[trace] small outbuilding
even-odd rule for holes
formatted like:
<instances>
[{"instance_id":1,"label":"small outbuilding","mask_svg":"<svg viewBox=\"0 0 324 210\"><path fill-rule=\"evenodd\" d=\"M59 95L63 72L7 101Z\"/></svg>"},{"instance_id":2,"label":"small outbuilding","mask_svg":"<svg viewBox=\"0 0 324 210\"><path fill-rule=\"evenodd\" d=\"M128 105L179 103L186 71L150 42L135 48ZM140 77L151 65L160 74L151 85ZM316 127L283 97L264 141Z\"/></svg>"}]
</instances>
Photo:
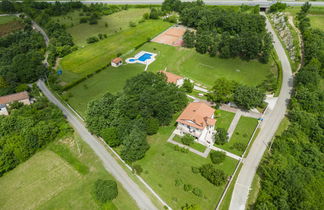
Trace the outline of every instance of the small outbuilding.
<instances>
[{"instance_id":1,"label":"small outbuilding","mask_svg":"<svg viewBox=\"0 0 324 210\"><path fill-rule=\"evenodd\" d=\"M167 80L168 83L172 83L176 84L176 86L180 87L182 86L184 82L184 78L178 75L168 72L164 71L160 71L160 73L162 73L166 76Z\"/></svg>"},{"instance_id":2,"label":"small outbuilding","mask_svg":"<svg viewBox=\"0 0 324 210\"><path fill-rule=\"evenodd\" d=\"M122 61L123 63L122 58L118 57L116 58L114 58L111 62L111 66L116 67L120 67L118 66L122 65Z\"/></svg>"},{"instance_id":3,"label":"small outbuilding","mask_svg":"<svg viewBox=\"0 0 324 210\"><path fill-rule=\"evenodd\" d=\"M0 115L9 115L7 108L5 104L0 104Z\"/></svg>"}]
</instances>

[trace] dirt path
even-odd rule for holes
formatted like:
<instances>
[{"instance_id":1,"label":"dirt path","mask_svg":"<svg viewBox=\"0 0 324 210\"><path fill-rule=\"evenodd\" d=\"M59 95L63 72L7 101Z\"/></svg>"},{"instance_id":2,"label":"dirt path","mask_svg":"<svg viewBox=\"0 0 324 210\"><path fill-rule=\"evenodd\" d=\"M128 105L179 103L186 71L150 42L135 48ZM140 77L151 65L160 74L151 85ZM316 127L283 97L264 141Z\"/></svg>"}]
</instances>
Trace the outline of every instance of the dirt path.
<instances>
[{"instance_id":1,"label":"dirt path","mask_svg":"<svg viewBox=\"0 0 324 210\"><path fill-rule=\"evenodd\" d=\"M288 21L289 23L297 33L298 34L298 38L300 50L299 51L299 55L301 59L301 60L297 68L295 73L297 73L301 67L304 63L304 49L303 42L302 38L301 33L297 27L295 26L294 21L294 17L290 15L288 17Z\"/></svg>"}]
</instances>

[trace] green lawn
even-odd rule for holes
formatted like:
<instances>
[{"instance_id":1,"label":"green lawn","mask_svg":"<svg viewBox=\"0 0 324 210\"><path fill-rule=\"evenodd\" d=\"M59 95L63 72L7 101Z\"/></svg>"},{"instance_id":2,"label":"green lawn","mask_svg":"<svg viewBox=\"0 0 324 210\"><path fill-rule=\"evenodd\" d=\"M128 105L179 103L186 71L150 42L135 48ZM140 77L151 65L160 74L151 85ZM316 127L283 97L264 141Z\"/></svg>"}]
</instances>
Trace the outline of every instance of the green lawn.
<instances>
[{"instance_id":1,"label":"green lawn","mask_svg":"<svg viewBox=\"0 0 324 210\"><path fill-rule=\"evenodd\" d=\"M267 64L262 64L257 61L244 61L238 58L232 59L222 59L218 57L211 57L207 55L197 53L194 49L182 48L178 47L178 48L166 45L155 43L147 43L136 51L134 54L143 50L156 53L158 54L155 61L149 66L148 71L156 72L160 70L164 70L165 68L169 71L189 78L208 87L213 86L216 79L224 77L230 80L234 80L246 85L255 86L261 83L270 72L272 68L273 71L275 67L272 60Z\"/></svg>"},{"instance_id":2,"label":"green lawn","mask_svg":"<svg viewBox=\"0 0 324 210\"><path fill-rule=\"evenodd\" d=\"M309 11L309 15L308 16L310 20L311 26L318 29L324 30L324 7L314 7L312 6ZM299 11L300 11L300 7L289 7L286 11L294 16L296 16Z\"/></svg>"},{"instance_id":3,"label":"green lawn","mask_svg":"<svg viewBox=\"0 0 324 210\"><path fill-rule=\"evenodd\" d=\"M218 187L215 186L210 183L199 174L194 174L191 169L192 166L199 167L203 164L211 163L210 158L203 158L191 152L185 153L173 150L175 145L166 142L167 140L176 126L172 125L171 126L161 127L159 130L158 134L149 137L148 140L150 147L143 159L135 163L141 165L144 170L141 175L160 196L174 209L179 209L187 203L190 204L199 204L203 210L204 209L209 210L214 209L224 189L225 185ZM237 161L227 157L224 162L219 165L214 166L223 170L224 170L227 175L231 175L235 168ZM194 195L193 193L184 191L183 184L190 184L194 187L200 188L203 192L204 196L200 198ZM179 179L184 183L180 186L175 186L175 179Z\"/></svg>"},{"instance_id":4,"label":"green lawn","mask_svg":"<svg viewBox=\"0 0 324 210\"><path fill-rule=\"evenodd\" d=\"M101 162L88 146L77 137L76 139L70 138L60 142L59 144L69 149L74 156L76 158L89 168L88 172L82 175L77 171L67 162L55 153L48 149L38 152L31 158L0 178L0 188L3 189L0 195L0 209L79 209L101 209L97 202L93 199L91 191L94 183L98 178L105 179L114 179L104 168ZM119 209L137 209L136 203L118 183L118 197L112 203Z\"/></svg>"},{"instance_id":5,"label":"green lawn","mask_svg":"<svg viewBox=\"0 0 324 210\"><path fill-rule=\"evenodd\" d=\"M123 58L127 58L142 50L153 52L158 54L155 61L149 66L148 71L156 72L168 66L167 70L177 74L186 76L207 86L212 86L214 82L217 78L224 77L235 80L242 83L254 86L260 83L268 75L272 68L270 64L262 64L256 61L245 62L239 59L222 59L199 54L192 49L178 48L166 45L159 44L150 42L146 44L138 50ZM126 80L145 70L143 64L129 64L118 68L110 67L72 88L67 91L73 94L68 101L71 105L73 107L83 115L84 115L88 102L102 95L107 92L115 93L122 90ZM62 78L67 78L67 72L64 72ZM235 70L240 67L240 72ZM211 66L206 67L207 64Z\"/></svg>"},{"instance_id":6,"label":"green lawn","mask_svg":"<svg viewBox=\"0 0 324 210\"><path fill-rule=\"evenodd\" d=\"M206 149L207 148L203 145L199 143L195 142L194 141L192 145L189 146L192 148L200 152L204 152ZM181 137L177 135L172 139L175 141L179 143L183 144L181 140Z\"/></svg>"},{"instance_id":7,"label":"green lawn","mask_svg":"<svg viewBox=\"0 0 324 210\"><path fill-rule=\"evenodd\" d=\"M118 53L126 53L133 49L140 44L155 36L166 29L172 24L159 20L148 20L132 28L128 29L110 36L108 38L80 49L68 55L62 59L60 65L63 70L63 75L60 77L63 82L68 83L75 81L91 73L108 65L113 58L117 56Z\"/></svg>"},{"instance_id":8,"label":"green lawn","mask_svg":"<svg viewBox=\"0 0 324 210\"><path fill-rule=\"evenodd\" d=\"M98 24L91 25L87 23L80 24L80 18L85 17L80 15L80 11L71 12L66 15L52 18L56 21L63 24L67 27L67 31L72 35L74 43L80 46L86 44L86 39L92 36L96 36L100 33L110 35L129 28L129 22L132 21L136 23L142 18L143 14L149 12L149 8L130 8L132 9L125 10L106 16L102 16L100 20L98 20Z\"/></svg>"},{"instance_id":9,"label":"green lawn","mask_svg":"<svg viewBox=\"0 0 324 210\"><path fill-rule=\"evenodd\" d=\"M115 94L114 93L121 91L126 82L126 80L131 78L144 71L145 66L141 64L132 64L130 69L130 64L124 65L117 68L113 67L109 67L90 78L70 89L67 92L72 94L68 101L70 105L76 109L82 116L85 116L87 105L90 101L100 97L108 92Z\"/></svg>"},{"instance_id":10,"label":"green lawn","mask_svg":"<svg viewBox=\"0 0 324 210\"><path fill-rule=\"evenodd\" d=\"M235 115L235 113L221 110L217 110L216 113L216 120L217 120L216 124L216 128L223 128L227 131Z\"/></svg>"},{"instance_id":11,"label":"green lawn","mask_svg":"<svg viewBox=\"0 0 324 210\"><path fill-rule=\"evenodd\" d=\"M257 119L242 116L239 121L229 142L224 144L225 145L214 145L225 150L233 153L240 156L243 154L244 150L238 150L232 146L236 144L234 143L241 143L245 146L244 149L245 149L258 123Z\"/></svg>"},{"instance_id":12,"label":"green lawn","mask_svg":"<svg viewBox=\"0 0 324 210\"><path fill-rule=\"evenodd\" d=\"M316 29L324 30L324 14L322 15L309 15L308 17L310 18L311 26Z\"/></svg>"},{"instance_id":13,"label":"green lawn","mask_svg":"<svg viewBox=\"0 0 324 210\"><path fill-rule=\"evenodd\" d=\"M3 24L5 24L15 20L17 20L19 19L15 16L0 16L0 25Z\"/></svg>"}]
</instances>

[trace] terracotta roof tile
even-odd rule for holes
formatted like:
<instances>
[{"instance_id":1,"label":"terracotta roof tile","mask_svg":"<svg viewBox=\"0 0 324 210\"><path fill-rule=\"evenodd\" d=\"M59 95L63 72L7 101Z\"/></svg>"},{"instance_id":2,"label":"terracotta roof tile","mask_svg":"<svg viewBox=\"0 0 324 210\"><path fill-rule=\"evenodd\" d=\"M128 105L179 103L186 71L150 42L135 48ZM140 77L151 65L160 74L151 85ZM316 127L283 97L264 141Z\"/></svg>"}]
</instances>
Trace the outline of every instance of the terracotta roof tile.
<instances>
[{"instance_id":1,"label":"terracotta roof tile","mask_svg":"<svg viewBox=\"0 0 324 210\"><path fill-rule=\"evenodd\" d=\"M202 130L203 129L208 125L215 125L216 121L216 120L212 118L213 115L215 111L216 110L212 108L205 103L203 102L192 102L186 107L179 117L178 116L177 122L197 128Z\"/></svg>"},{"instance_id":2,"label":"terracotta roof tile","mask_svg":"<svg viewBox=\"0 0 324 210\"><path fill-rule=\"evenodd\" d=\"M11 103L15 101L21 101L19 100L29 99L29 95L28 95L27 91L23 91L25 92L21 92L0 97L0 104L6 104Z\"/></svg>"},{"instance_id":3,"label":"terracotta roof tile","mask_svg":"<svg viewBox=\"0 0 324 210\"><path fill-rule=\"evenodd\" d=\"M111 61L116 64L117 64L122 61L122 58L118 57L116 58L115 58Z\"/></svg>"},{"instance_id":4,"label":"terracotta roof tile","mask_svg":"<svg viewBox=\"0 0 324 210\"><path fill-rule=\"evenodd\" d=\"M182 77L177 75L169 72L163 71L159 71L164 74L165 74L167 78L167 82L176 84L177 82L177 80L184 78Z\"/></svg>"}]
</instances>

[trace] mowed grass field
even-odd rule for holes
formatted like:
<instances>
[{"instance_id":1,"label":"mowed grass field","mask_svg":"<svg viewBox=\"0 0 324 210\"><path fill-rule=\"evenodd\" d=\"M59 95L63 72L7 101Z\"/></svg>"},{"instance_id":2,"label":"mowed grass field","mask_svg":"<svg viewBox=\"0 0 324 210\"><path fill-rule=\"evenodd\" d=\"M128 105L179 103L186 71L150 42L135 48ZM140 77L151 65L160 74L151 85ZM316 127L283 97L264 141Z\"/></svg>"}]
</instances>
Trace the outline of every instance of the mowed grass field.
<instances>
[{"instance_id":1,"label":"mowed grass field","mask_svg":"<svg viewBox=\"0 0 324 210\"><path fill-rule=\"evenodd\" d=\"M62 59L60 64L63 70L63 73L61 77L61 80L66 83L69 83L81 78L97 70L106 66L110 63L112 59L116 57L119 52L123 54L128 52L149 39L150 39L166 29L172 25L167 22L160 20L148 20L140 24L135 27L127 29L121 32L115 34L103 40L93 44L87 46L68 55Z\"/></svg>"},{"instance_id":2,"label":"mowed grass field","mask_svg":"<svg viewBox=\"0 0 324 210\"><path fill-rule=\"evenodd\" d=\"M110 35L121 31L129 28L129 22L132 21L136 24L143 16L143 14L149 12L149 8L130 8L130 9L111 14L112 15L103 16L98 20L98 24L91 25L88 23L84 23L80 24L80 18L85 16L80 16L81 10L68 13L67 15L52 18L57 22L66 26L68 32L72 35L74 43L79 46L86 45L86 39L92 36L96 36L100 33Z\"/></svg>"},{"instance_id":3,"label":"mowed grass field","mask_svg":"<svg viewBox=\"0 0 324 210\"><path fill-rule=\"evenodd\" d=\"M169 126L161 127L156 135L148 137L150 148L143 159L135 162L143 167L143 171L141 175L148 184L174 209L181 209L186 203L191 204L198 204L203 209L209 210L214 209L225 187L225 185L217 187L210 183L199 174L193 174L191 167L199 167L204 164L211 163L210 158L204 158L191 152L187 153L184 153L174 150L174 145L166 142L167 140L175 128L174 123ZM218 165L214 165L215 167L223 170L229 177L234 171L237 161L231 158L226 157L225 161ZM188 192L184 191L184 184L189 184L202 190L204 196L200 197L195 196L192 192ZM177 179L182 181L182 185L176 187L175 183Z\"/></svg>"},{"instance_id":4,"label":"mowed grass field","mask_svg":"<svg viewBox=\"0 0 324 210\"><path fill-rule=\"evenodd\" d=\"M216 128L223 128L227 131L230 126L231 123L235 115L235 113L222 110L217 110L216 113Z\"/></svg>"},{"instance_id":5,"label":"mowed grass field","mask_svg":"<svg viewBox=\"0 0 324 210\"><path fill-rule=\"evenodd\" d=\"M85 116L86 111L88 103L93 100L99 98L108 92L114 94L121 91L125 84L127 80L143 72L144 72L145 65L139 64L128 64L116 68L111 66L79 84L75 86L67 91L71 96L68 100L68 103L73 107L83 116Z\"/></svg>"},{"instance_id":6,"label":"mowed grass field","mask_svg":"<svg viewBox=\"0 0 324 210\"><path fill-rule=\"evenodd\" d=\"M151 42L151 43L146 44L136 51L134 54L142 50L152 52L158 54L155 61L149 66L148 71L157 72L161 70L166 70L182 76L187 77L195 81L208 87L212 87L216 79L223 77L230 80L234 80L240 83L252 86L255 86L259 84L265 79L267 75L271 73L271 69L275 70L275 66L272 60L267 64L262 64L257 61L244 61L238 58L232 59L222 59L218 57L211 57L206 54L199 54L193 49L179 47L175 47Z\"/></svg>"},{"instance_id":7,"label":"mowed grass field","mask_svg":"<svg viewBox=\"0 0 324 210\"><path fill-rule=\"evenodd\" d=\"M0 25L3 24L4 24L14 21L19 19L15 16L9 15L11 16L0 16Z\"/></svg>"},{"instance_id":8,"label":"mowed grass field","mask_svg":"<svg viewBox=\"0 0 324 210\"><path fill-rule=\"evenodd\" d=\"M244 149L247 145L258 123L258 119L252 118L241 116L241 117L235 129L233 134L228 143L226 143L222 145L215 144L215 146L235 154L241 156L245 150L241 151L233 147L234 144L235 146L235 143L241 143L244 145ZM216 121L216 127L218 126Z\"/></svg>"},{"instance_id":9,"label":"mowed grass field","mask_svg":"<svg viewBox=\"0 0 324 210\"><path fill-rule=\"evenodd\" d=\"M324 7L314 7L312 6L309 11L309 15L308 16L310 20L311 26L318 29L324 30ZM296 16L299 11L300 11L300 7L288 7L286 11L291 14L291 15Z\"/></svg>"},{"instance_id":10,"label":"mowed grass field","mask_svg":"<svg viewBox=\"0 0 324 210\"><path fill-rule=\"evenodd\" d=\"M68 140L60 141L59 145L67 147L76 158L89 168L88 174L81 174L70 164L55 153L48 149L38 152L31 158L0 178L0 189L2 189L0 196L0 209L16 209L14 210L37 209L103 209L93 198L92 191L94 182L98 179L114 179L102 166L101 162L88 146L77 137L73 140ZM118 183L118 197L113 201L113 205L120 209L137 209L136 203Z\"/></svg>"}]
</instances>

